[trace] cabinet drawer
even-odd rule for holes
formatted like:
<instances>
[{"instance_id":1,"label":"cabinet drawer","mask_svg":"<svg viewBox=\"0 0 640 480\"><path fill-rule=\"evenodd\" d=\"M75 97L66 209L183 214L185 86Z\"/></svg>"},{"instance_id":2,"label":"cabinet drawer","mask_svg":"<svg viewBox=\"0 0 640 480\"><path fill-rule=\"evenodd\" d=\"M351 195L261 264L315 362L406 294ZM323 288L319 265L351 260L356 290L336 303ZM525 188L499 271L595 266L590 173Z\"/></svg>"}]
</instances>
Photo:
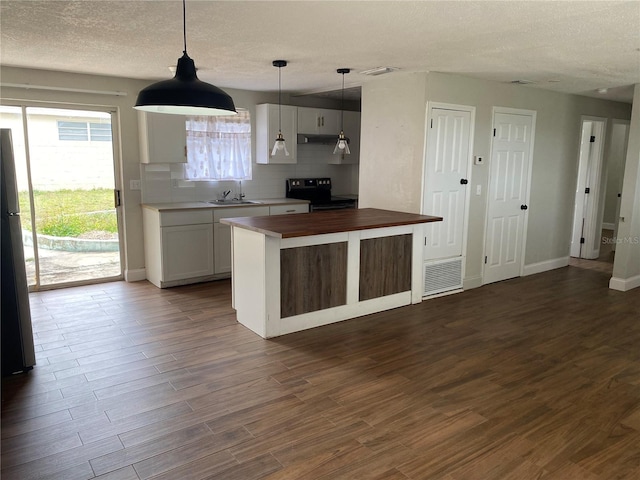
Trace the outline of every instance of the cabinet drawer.
<instances>
[{"instance_id":1,"label":"cabinet drawer","mask_svg":"<svg viewBox=\"0 0 640 480\"><path fill-rule=\"evenodd\" d=\"M307 213L309 210L308 204L287 204L285 205L276 205L270 206L270 215L290 214L295 213Z\"/></svg>"},{"instance_id":2,"label":"cabinet drawer","mask_svg":"<svg viewBox=\"0 0 640 480\"><path fill-rule=\"evenodd\" d=\"M247 207L233 208L227 207L215 208L213 212L214 222L219 222L220 219L225 218L241 217L260 216L265 216L269 215L269 206L256 206L254 207Z\"/></svg>"},{"instance_id":3,"label":"cabinet drawer","mask_svg":"<svg viewBox=\"0 0 640 480\"><path fill-rule=\"evenodd\" d=\"M186 210L162 212L160 214L160 227L185 225L204 224L209 224L213 222L211 209L203 209L201 210L194 210L184 211Z\"/></svg>"}]
</instances>

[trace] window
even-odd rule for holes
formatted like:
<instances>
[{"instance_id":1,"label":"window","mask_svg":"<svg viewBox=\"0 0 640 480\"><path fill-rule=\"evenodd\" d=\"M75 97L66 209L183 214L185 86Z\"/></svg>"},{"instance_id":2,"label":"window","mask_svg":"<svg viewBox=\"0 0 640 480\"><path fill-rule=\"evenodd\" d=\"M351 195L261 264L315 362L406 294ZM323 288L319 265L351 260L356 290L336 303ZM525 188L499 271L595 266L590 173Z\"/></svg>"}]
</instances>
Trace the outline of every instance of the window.
<instances>
[{"instance_id":1,"label":"window","mask_svg":"<svg viewBox=\"0 0 640 480\"><path fill-rule=\"evenodd\" d=\"M247 110L238 109L238 116L205 116L187 117L186 125L187 143L187 160L185 178L189 180L248 180L252 179L251 162L251 130L250 115Z\"/></svg>"},{"instance_id":2,"label":"window","mask_svg":"<svg viewBox=\"0 0 640 480\"><path fill-rule=\"evenodd\" d=\"M110 123L95 123L81 122L57 121L58 131L58 138L62 141L106 141L110 142L112 140L111 125Z\"/></svg>"}]
</instances>

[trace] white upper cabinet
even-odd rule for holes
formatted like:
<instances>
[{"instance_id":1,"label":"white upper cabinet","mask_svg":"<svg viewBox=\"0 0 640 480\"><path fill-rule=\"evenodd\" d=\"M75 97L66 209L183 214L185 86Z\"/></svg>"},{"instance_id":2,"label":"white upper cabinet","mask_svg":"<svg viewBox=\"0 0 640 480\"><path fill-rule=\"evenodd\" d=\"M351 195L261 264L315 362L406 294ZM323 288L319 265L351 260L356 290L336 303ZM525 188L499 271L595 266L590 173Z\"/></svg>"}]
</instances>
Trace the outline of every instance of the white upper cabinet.
<instances>
[{"instance_id":1,"label":"white upper cabinet","mask_svg":"<svg viewBox=\"0 0 640 480\"><path fill-rule=\"evenodd\" d=\"M336 154L331 156L328 161L329 164L354 164L359 163L360 139L360 131L361 127L360 112L348 111L344 111L344 134L349 140L349 148L351 153L348 155L342 155Z\"/></svg>"},{"instance_id":2,"label":"white upper cabinet","mask_svg":"<svg viewBox=\"0 0 640 480\"><path fill-rule=\"evenodd\" d=\"M315 108L298 107L298 133L309 134L335 134L337 139L340 129L340 111L336 110Z\"/></svg>"},{"instance_id":3,"label":"white upper cabinet","mask_svg":"<svg viewBox=\"0 0 640 480\"><path fill-rule=\"evenodd\" d=\"M150 113L139 111L138 113L140 148L140 161L145 164L154 163L184 163L187 161L186 154L186 119L184 115L162 114Z\"/></svg>"},{"instance_id":4,"label":"white upper cabinet","mask_svg":"<svg viewBox=\"0 0 640 480\"><path fill-rule=\"evenodd\" d=\"M261 164L291 164L297 162L297 124L298 108L293 106L281 105L281 123L282 133L289 155L287 156L281 153L273 156L271 154L274 143L278 135L280 122L279 117L279 106L276 104L261 104L256 106L256 163Z\"/></svg>"}]
</instances>

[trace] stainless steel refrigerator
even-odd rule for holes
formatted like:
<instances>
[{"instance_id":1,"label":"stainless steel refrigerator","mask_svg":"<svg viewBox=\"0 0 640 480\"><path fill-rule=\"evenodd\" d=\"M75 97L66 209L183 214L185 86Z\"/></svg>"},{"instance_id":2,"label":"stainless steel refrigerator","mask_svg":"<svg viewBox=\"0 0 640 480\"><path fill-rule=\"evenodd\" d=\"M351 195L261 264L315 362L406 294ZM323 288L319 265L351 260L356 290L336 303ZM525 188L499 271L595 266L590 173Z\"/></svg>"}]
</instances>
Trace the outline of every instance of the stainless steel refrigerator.
<instances>
[{"instance_id":1,"label":"stainless steel refrigerator","mask_svg":"<svg viewBox=\"0 0 640 480\"><path fill-rule=\"evenodd\" d=\"M1 368L3 376L30 370L35 364L35 355L24 254L23 246L20 214L11 129L0 129L0 185L1 195L0 199L1 227L1 261L0 265L1 275L0 293L1 313Z\"/></svg>"}]
</instances>

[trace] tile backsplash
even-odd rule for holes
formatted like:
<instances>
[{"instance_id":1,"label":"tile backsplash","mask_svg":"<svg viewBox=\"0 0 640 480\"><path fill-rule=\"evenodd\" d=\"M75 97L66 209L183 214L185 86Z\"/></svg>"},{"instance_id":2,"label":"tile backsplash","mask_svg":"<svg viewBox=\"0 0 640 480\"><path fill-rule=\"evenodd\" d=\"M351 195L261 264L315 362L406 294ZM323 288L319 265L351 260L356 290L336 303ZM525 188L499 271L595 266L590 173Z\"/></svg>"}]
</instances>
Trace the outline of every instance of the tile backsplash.
<instances>
[{"instance_id":1,"label":"tile backsplash","mask_svg":"<svg viewBox=\"0 0 640 480\"><path fill-rule=\"evenodd\" d=\"M286 178L331 177L333 186L332 193L337 195L344 194L357 194L358 178L358 165L330 165L326 163L328 145L297 145L298 163L290 165L252 165L252 179L240 182L228 181L214 182L188 181L184 180L184 166L180 164L141 164L142 203L151 203L204 201L218 198L224 190L232 190L232 197L238 195L240 187L247 199L260 198L280 198L285 196L285 182Z\"/></svg>"}]
</instances>

